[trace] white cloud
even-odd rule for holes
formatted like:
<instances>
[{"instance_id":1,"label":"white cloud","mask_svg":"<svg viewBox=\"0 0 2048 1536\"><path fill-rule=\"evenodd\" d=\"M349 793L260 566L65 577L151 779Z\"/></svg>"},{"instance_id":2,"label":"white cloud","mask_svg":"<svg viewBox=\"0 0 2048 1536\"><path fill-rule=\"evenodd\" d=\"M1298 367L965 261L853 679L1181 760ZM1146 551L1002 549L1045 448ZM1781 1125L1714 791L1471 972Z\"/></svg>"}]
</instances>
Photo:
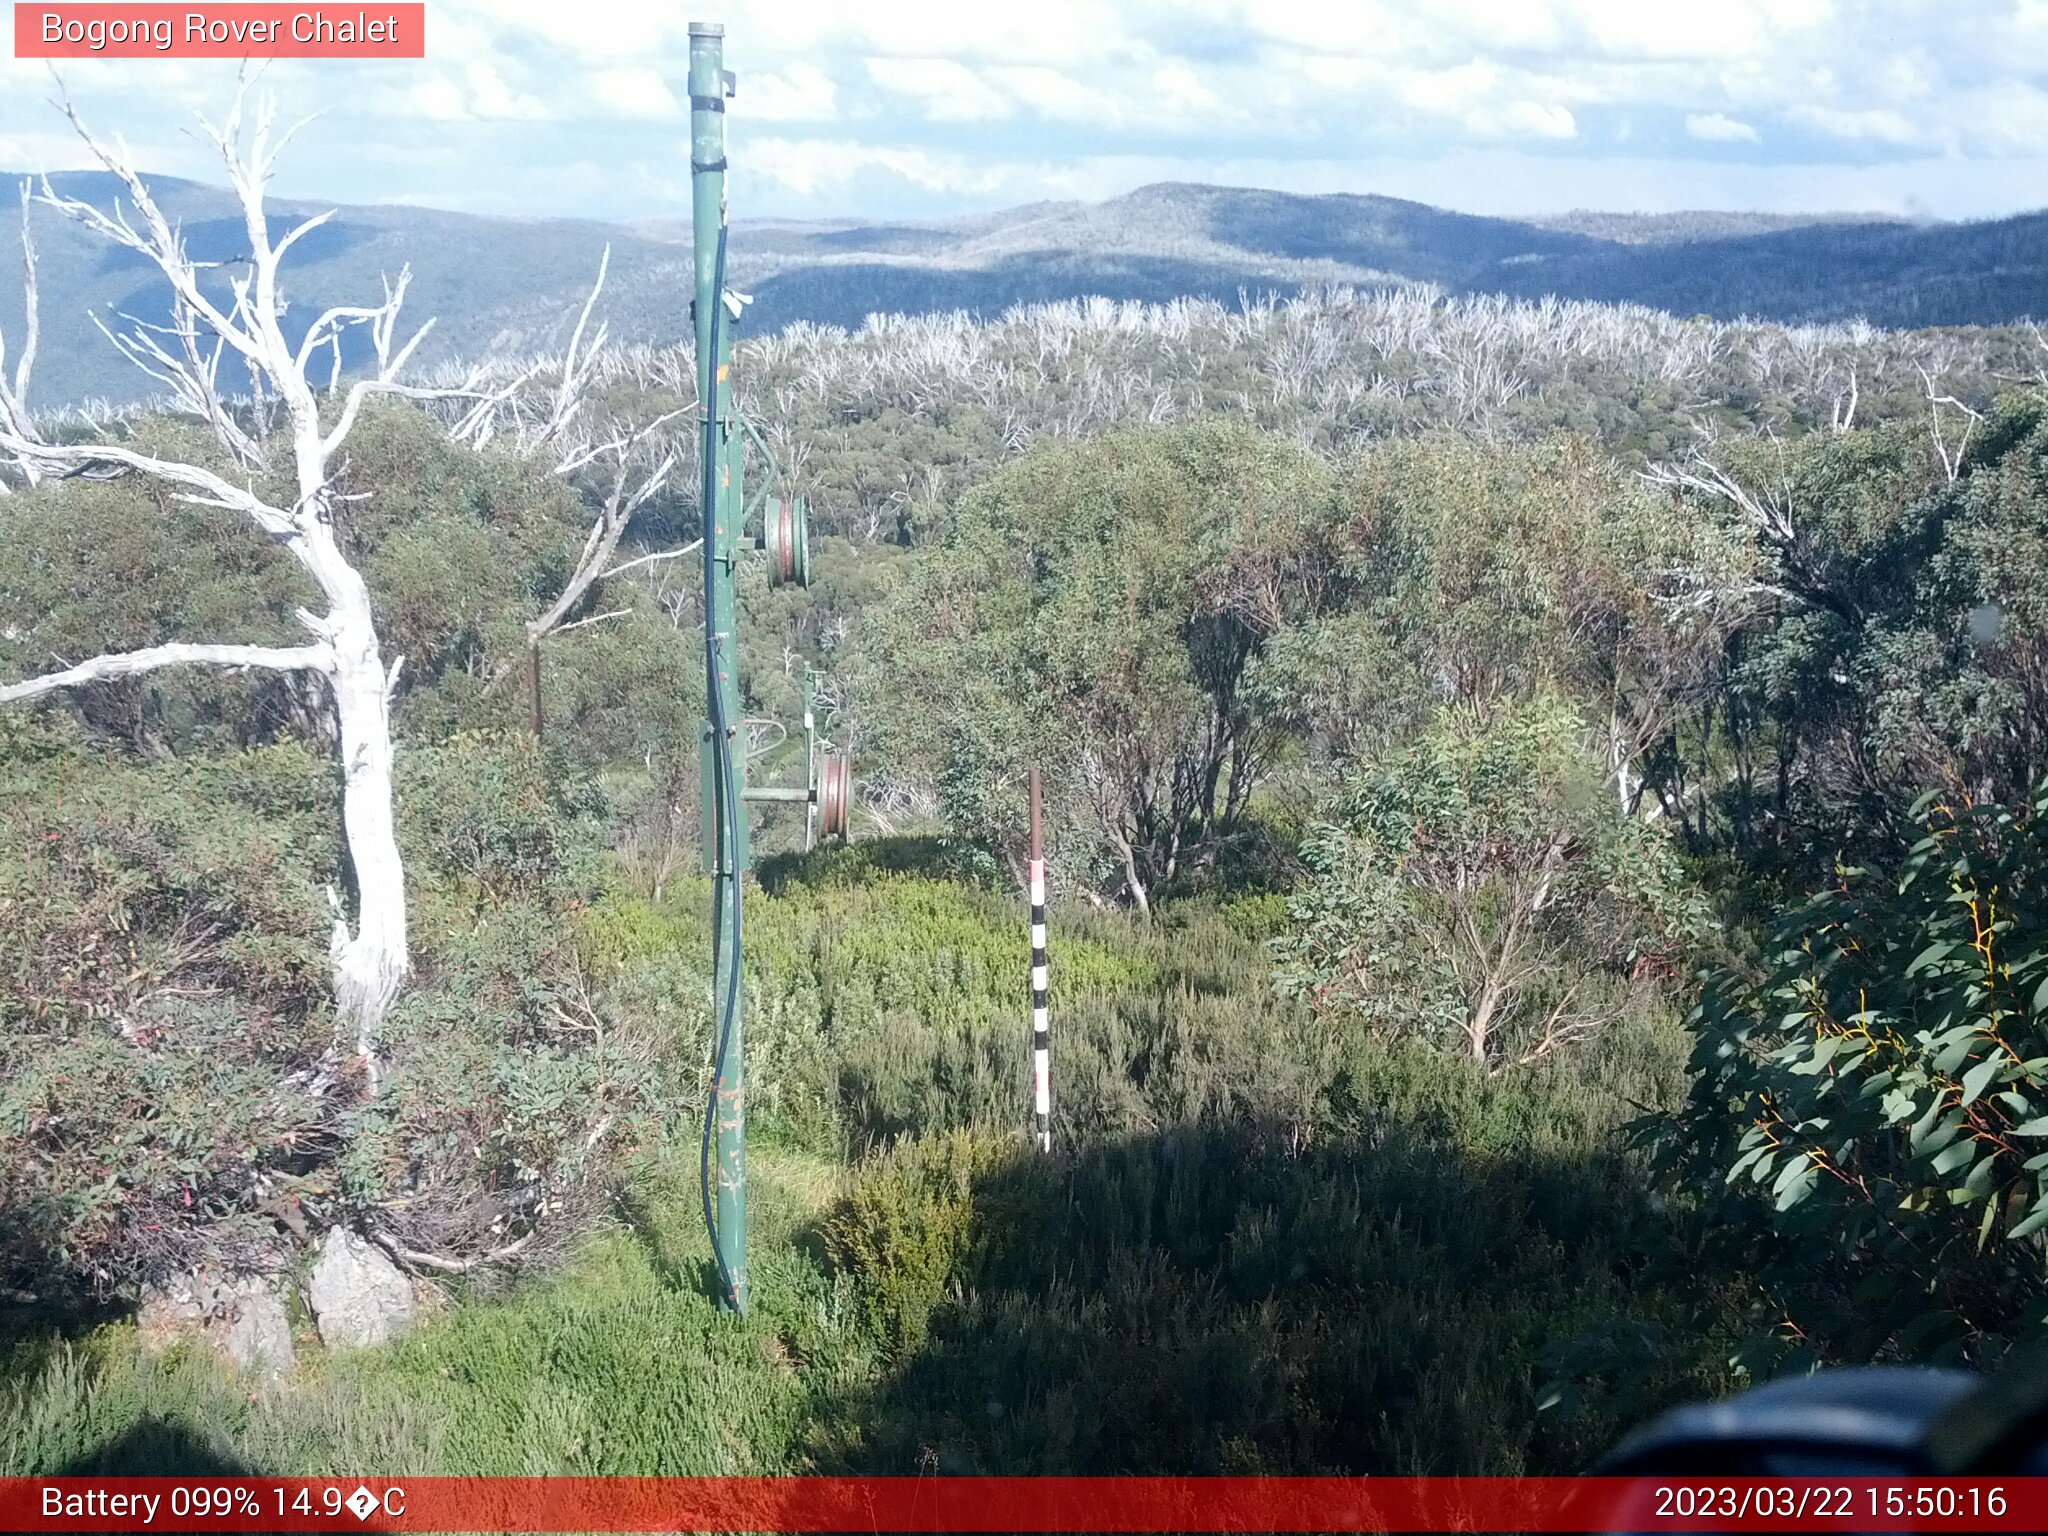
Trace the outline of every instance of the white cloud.
<instances>
[{"instance_id":1,"label":"white cloud","mask_svg":"<svg viewBox=\"0 0 2048 1536\"><path fill-rule=\"evenodd\" d=\"M2048 185L2022 174L2048 147L2048 0L1948 0L1877 7L1840 0L1697 0L1682 6L1600 0L1036 0L1029 6L964 5L958 0L725 0L726 62L740 77L729 125L748 174L760 211L845 209L876 213L939 212L977 200L1115 192L1114 167L1156 162L1159 175L1214 180L1253 163L1282 185L1289 166L1347 167L1359 187L1393 164L1440 167L1406 192L1476 207L1494 187L1483 171L1528 148L1511 187L1525 210L1638 195L1609 159L1623 143L1671 156L1654 162L1688 203L1765 198L1775 207L1803 176L1815 207L1838 194L1851 167L1948 165L1986 212L2048 200ZM436 0L425 63L279 61L267 76L289 109L331 108L287 158L280 186L338 200L383 200L399 185L424 200L541 213L641 213L664 197L646 177L674 171L688 56L688 7L644 0ZM102 60L67 67L67 79L90 121L134 140L152 169L212 176L205 154L178 135L196 105L219 110L232 86L232 63ZM49 124L42 71L27 61L0 61L0 165L82 163ZM573 175L600 129L618 174Z\"/></svg>"},{"instance_id":2,"label":"white cloud","mask_svg":"<svg viewBox=\"0 0 2048 1536\"><path fill-rule=\"evenodd\" d=\"M1158 67L1152 74L1150 83L1160 103L1173 113L1190 116L1199 113L1215 113L1225 108L1223 101L1192 68L1181 62L1169 62Z\"/></svg>"},{"instance_id":3,"label":"white cloud","mask_svg":"<svg viewBox=\"0 0 2048 1536\"><path fill-rule=\"evenodd\" d=\"M1920 141L1922 135L1901 112L1884 108L1847 109L1824 105L1799 103L1789 107L1787 115L1795 121L1837 138L1852 140L1865 139L1900 145L1910 145Z\"/></svg>"},{"instance_id":4,"label":"white cloud","mask_svg":"<svg viewBox=\"0 0 2048 1536\"><path fill-rule=\"evenodd\" d=\"M1938 113L1943 124L1942 143L1953 151L2014 155L2038 154L2048 145L2048 93L2028 82L2010 80L1990 83L1974 89L1947 94L1923 108Z\"/></svg>"},{"instance_id":5,"label":"white cloud","mask_svg":"<svg viewBox=\"0 0 2048 1536\"><path fill-rule=\"evenodd\" d=\"M527 43L538 45L550 59L645 61L670 55L687 56L687 6L643 0L582 0L570 5L557 0L433 0L428 21L427 57L438 62L466 62L470 57Z\"/></svg>"},{"instance_id":6,"label":"white cloud","mask_svg":"<svg viewBox=\"0 0 2048 1536\"><path fill-rule=\"evenodd\" d=\"M815 64L799 58L777 71L741 74L735 110L750 120L770 122L829 121L838 117L837 89L834 80Z\"/></svg>"},{"instance_id":7,"label":"white cloud","mask_svg":"<svg viewBox=\"0 0 2048 1536\"><path fill-rule=\"evenodd\" d=\"M729 53L749 44L776 53L809 53L824 49L851 54L895 58L949 58L972 63L1077 66L1119 56L1134 43L1144 25L1170 16L1173 9L1162 0L1034 0L1030 5L962 3L958 0L879 0L853 5L843 0L734 0L726 6Z\"/></svg>"},{"instance_id":8,"label":"white cloud","mask_svg":"<svg viewBox=\"0 0 2048 1536\"><path fill-rule=\"evenodd\" d=\"M1008 117L1014 109L1009 99L990 85L978 72L954 60L937 58L872 58L866 63L870 77L885 89L920 101L929 120L940 122L973 122Z\"/></svg>"},{"instance_id":9,"label":"white cloud","mask_svg":"<svg viewBox=\"0 0 2048 1536\"><path fill-rule=\"evenodd\" d=\"M1645 4L1642 0L1351 0L1342 6L1261 4L1253 0L1227 0L1203 8L1228 15L1255 35L1304 50L1439 63L1469 58L1475 53L1655 61L1737 59L1789 44L1822 28L1835 7L1827 0L1698 0L1686 5Z\"/></svg>"},{"instance_id":10,"label":"white cloud","mask_svg":"<svg viewBox=\"0 0 2048 1536\"><path fill-rule=\"evenodd\" d=\"M991 68L988 76L1018 101L1047 119L1070 122L1106 124L1119 120L1118 101L1063 70L1040 65Z\"/></svg>"},{"instance_id":11,"label":"white cloud","mask_svg":"<svg viewBox=\"0 0 2048 1536\"><path fill-rule=\"evenodd\" d=\"M927 192L981 194L996 192L1018 179L1018 168L997 163L976 163L962 156L913 147L869 144L847 139L799 139L769 138L750 142L747 147L749 172L794 193L807 196L828 188L841 189L861 173L879 172Z\"/></svg>"},{"instance_id":12,"label":"white cloud","mask_svg":"<svg viewBox=\"0 0 2048 1536\"><path fill-rule=\"evenodd\" d=\"M1576 136L1577 124L1570 109L1557 100L1542 100L1543 86L1490 60L1475 60L1447 69L1396 74L1384 82L1401 103L1424 115L1453 122L1475 138L1530 137L1564 139Z\"/></svg>"},{"instance_id":13,"label":"white cloud","mask_svg":"<svg viewBox=\"0 0 2048 1536\"><path fill-rule=\"evenodd\" d=\"M610 66L591 77L591 99L600 110L640 121L677 121L685 115L682 107L659 71L648 65Z\"/></svg>"},{"instance_id":14,"label":"white cloud","mask_svg":"<svg viewBox=\"0 0 2048 1536\"><path fill-rule=\"evenodd\" d=\"M1685 127L1689 137L1710 142L1759 142L1759 134L1752 125L1718 112L1689 114L1685 120Z\"/></svg>"},{"instance_id":15,"label":"white cloud","mask_svg":"<svg viewBox=\"0 0 2048 1536\"><path fill-rule=\"evenodd\" d=\"M1477 137L1532 137L1569 140L1577 135L1577 122L1571 111L1559 104L1524 100L1472 111L1465 114L1465 125Z\"/></svg>"},{"instance_id":16,"label":"white cloud","mask_svg":"<svg viewBox=\"0 0 2048 1536\"><path fill-rule=\"evenodd\" d=\"M1049 122L1097 126L1119 130L1164 133L1211 131L1245 119L1243 107L1225 101L1206 83L1199 72L1182 61L1170 60L1112 83L1044 65L999 66L987 69L982 77L1017 105Z\"/></svg>"},{"instance_id":17,"label":"white cloud","mask_svg":"<svg viewBox=\"0 0 2048 1536\"><path fill-rule=\"evenodd\" d=\"M512 87L494 65L485 61L473 61L458 75L442 70L417 83L403 95L404 104L414 113L431 121L446 122L477 120L543 120L553 115L541 99Z\"/></svg>"}]
</instances>

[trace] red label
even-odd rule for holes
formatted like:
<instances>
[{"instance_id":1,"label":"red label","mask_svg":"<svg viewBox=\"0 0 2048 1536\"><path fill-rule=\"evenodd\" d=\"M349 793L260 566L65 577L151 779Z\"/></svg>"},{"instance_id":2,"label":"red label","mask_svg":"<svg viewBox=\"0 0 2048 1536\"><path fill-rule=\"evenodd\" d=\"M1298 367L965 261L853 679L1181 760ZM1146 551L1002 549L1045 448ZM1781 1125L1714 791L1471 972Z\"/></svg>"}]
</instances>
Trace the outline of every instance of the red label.
<instances>
[{"instance_id":1,"label":"red label","mask_svg":"<svg viewBox=\"0 0 2048 1536\"><path fill-rule=\"evenodd\" d=\"M0 1529L18 1532L591 1532L970 1533L1529 1532L2032 1532L2048 1530L2048 1478L1530 1478L828 1478L519 1478L317 1479L244 1477L0 1478Z\"/></svg>"},{"instance_id":2,"label":"red label","mask_svg":"<svg viewBox=\"0 0 2048 1536\"><path fill-rule=\"evenodd\" d=\"M14 51L17 58L343 58L416 59L425 57L425 3L306 5L263 3L140 4L104 3L14 4Z\"/></svg>"}]
</instances>

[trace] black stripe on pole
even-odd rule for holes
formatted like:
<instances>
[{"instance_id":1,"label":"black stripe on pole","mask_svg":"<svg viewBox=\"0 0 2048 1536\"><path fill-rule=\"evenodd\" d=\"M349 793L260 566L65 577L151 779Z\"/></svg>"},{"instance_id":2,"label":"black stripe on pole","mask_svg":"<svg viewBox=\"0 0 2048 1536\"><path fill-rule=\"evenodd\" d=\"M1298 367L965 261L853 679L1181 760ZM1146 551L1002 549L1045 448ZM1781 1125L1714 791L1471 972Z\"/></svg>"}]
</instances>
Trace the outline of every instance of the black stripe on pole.
<instances>
[{"instance_id":1,"label":"black stripe on pole","mask_svg":"<svg viewBox=\"0 0 2048 1536\"><path fill-rule=\"evenodd\" d=\"M1032 963L1033 1121L1035 1137L1042 1151L1050 1151L1050 1094L1049 967L1047 963L1045 913L1046 891L1039 769L1034 766L1029 769L1029 794L1028 901L1030 906Z\"/></svg>"}]
</instances>

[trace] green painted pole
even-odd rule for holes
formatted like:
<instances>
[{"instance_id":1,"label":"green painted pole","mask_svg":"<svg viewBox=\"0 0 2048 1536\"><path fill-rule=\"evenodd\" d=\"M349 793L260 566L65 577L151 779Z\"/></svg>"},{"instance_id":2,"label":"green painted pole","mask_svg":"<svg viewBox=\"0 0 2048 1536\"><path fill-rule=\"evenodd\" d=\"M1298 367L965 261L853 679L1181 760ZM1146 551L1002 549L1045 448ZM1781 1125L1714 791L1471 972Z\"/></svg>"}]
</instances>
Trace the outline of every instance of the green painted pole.
<instances>
[{"instance_id":1,"label":"green painted pole","mask_svg":"<svg viewBox=\"0 0 2048 1536\"><path fill-rule=\"evenodd\" d=\"M714 1241L725 1293L720 1301L743 1315L747 1304L743 1003L728 972L739 938L737 918L746 842L742 825L728 825L724 780L731 777L731 801L743 825L745 812L737 776L743 755L734 596L741 505L730 469L739 447L729 379L733 315L725 304L720 260L726 221L723 32L722 25L692 22L689 27L696 355L708 494L703 507L706 571L707 763L723 758L725 774L706 772L706 786L718 796L718 810L706 821L715 831L714 885L717 908L714 949L713 1029L719 1069L712 1093Z\"/></svg>"}]
</instances>

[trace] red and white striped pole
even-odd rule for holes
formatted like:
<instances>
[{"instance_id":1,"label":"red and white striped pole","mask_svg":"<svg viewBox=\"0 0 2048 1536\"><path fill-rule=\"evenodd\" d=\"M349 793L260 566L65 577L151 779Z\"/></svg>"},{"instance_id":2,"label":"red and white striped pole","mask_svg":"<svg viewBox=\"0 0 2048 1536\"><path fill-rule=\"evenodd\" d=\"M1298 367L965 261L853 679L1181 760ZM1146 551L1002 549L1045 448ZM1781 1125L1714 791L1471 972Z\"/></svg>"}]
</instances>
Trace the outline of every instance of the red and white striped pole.
<instances>
[{"instance_id":1,"label":"red and white striped pole","mask_svg":"<svg viewBox=\"0 0 2048 1536\"><path fill-rule=\"evenodd\" d=\"M1034 1130L1041 1150L1050 1151L1050 1055L1046 902L1046 875L1043 845L1039 770L1034 766L1029 770L1030 828L1028 877L1030 906L1031 976L1034 1085Z\"/></svg>"}]
</instances>

